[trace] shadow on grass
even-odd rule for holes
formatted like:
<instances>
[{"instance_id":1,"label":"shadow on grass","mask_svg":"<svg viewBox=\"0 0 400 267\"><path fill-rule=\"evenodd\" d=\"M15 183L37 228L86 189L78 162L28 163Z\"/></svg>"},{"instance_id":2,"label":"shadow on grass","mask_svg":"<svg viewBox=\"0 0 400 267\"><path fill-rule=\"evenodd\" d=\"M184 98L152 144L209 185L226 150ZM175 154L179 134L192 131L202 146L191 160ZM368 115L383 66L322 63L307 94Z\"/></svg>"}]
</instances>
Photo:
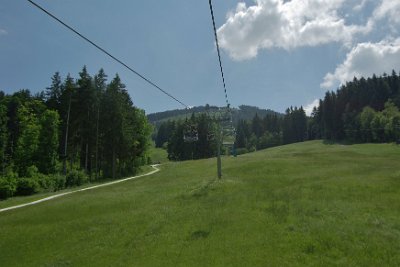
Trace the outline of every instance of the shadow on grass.
<instances>
[{"instance_id":1,"label":"shadow on grass","mask_svg":"<svg viewBox=\"0 0 400 267\"><path fill-rule=\"evenodd\" d=\"M210 231L198 230L196 231L195 231L191 234L190 239L191 240L195 240L204 239L208 237L210 233Z\"/></svg>"},{"instance_id":2,"label":"shadow on grass","mask_svg":"<svg viewBox=\"0 0 400 267\"><path fill-rule=\"evenodd\" d=\"M180 195L180 198L186 200L193 199L191 198L197 199L208 196L208 194L210 190L214 190L215 189L210 187L218 180L214 179L213 180L209 180L206 184L202 184L202 185Z\"/></svg>"},{"instance_id":3,"label":"shadow on grass","mask_svg":"<svg viewBox=\"0 0 400 267\"><path fill-rule=\"evenodd\" d=\"M329 140L325 139L324 141L323 139L323 144L326 145L353 145L360 144L360 142L354 142L347 140Z\"/></svg>"}]
</instances>

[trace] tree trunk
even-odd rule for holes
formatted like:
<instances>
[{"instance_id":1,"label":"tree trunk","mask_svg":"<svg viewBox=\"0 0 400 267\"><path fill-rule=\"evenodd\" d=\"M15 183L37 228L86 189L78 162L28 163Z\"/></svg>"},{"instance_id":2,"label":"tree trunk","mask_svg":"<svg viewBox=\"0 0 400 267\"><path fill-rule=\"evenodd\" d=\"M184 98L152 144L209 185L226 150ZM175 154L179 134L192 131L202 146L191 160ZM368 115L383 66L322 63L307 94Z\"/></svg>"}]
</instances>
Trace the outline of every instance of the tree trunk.
<instances>
[{"instance_id":1,"label":"tree trunk","mask_svg":"<svg viewBox=\"0 0 400 267\"><path fill-rule=\"evenodd\" d=\"M69 124L70 115L71 103L71 96L70 96L68 108L67 119L66 131L65 136L64 153L63 165L63 169L64 175L66 175L66 171L67 165L66 167L67 155L68 140Z\"/></svg>"},{"instance_id":2,"label":"tree trunk","mask_svg":"<svg viewBox=\"0 0 400 267\"><path fill-rule=\"evenodd\" d=\"M116 161L115 148L113 148L113 154L112 159L113 157L112 162L112 178L115 179L116 169Z\"/></svg>"},{"instance_id":3,"label":"tree trunk","mask_svg":"<svg viewBox=\"0 0 400 267\"><path fill-rule=\"evenodd\" d=\"M96 140L95 157L95 175L97 181L98 179L98 152L99 134L99 120L100 108L98 104L97 116L96 129Z\"/></svg>"},{"instance_id":4,"label":"tree trunk","mask_svg":"<svg viewBox=\"0 0 400 267\"><path fill-rule=\"evenodd\" d=\"M88 173L88 157L89 145L90 144L86 143L85 148L85 172Z\"/></svg>"}]
</instances>

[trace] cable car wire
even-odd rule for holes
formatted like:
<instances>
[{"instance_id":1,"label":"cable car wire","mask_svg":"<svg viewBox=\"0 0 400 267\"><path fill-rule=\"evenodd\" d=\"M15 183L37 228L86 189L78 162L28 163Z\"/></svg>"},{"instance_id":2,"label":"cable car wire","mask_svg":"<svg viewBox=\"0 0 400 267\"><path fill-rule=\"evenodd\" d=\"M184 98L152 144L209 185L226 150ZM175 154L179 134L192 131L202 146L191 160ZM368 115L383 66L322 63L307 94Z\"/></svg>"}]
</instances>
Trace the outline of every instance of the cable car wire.
<instances>
[{"instance_id":1,"label":"cable car wire","mask_svg":"<svg viewBox=\"0 0 400 267\"><path fill-rule=\"evenodd\" d=\"M214 34L217 50L218 57L219 61L220 68L223 84L224 91L225 95L225 99L228 110L230 106L230 104L228 98L225 80L224 75L221 58L220 53L218 38L217 34L215 21L213 9L212 2L213 1L209 0L209 5L212 19Z\"/></svg>"},{"instance_id":2,"label":"cable car wire","mask_svg":"<svg viewBox=\"0 0 400 267\"><path fill-rule=\"evenodd\" d=\"M221 143L224 145L234 146L236 137L236 133L235 129L233 125L232 112L229 101L226 86L222 63L216 26L212 3L212 0L209 0L209 5L212 21L217 51L220 69L223 85L225 95L226 107L226 113L222 115L222 117L220 120L220 136L219 138ZM217 161L218 177L221 178L221 166L220 151L220 147L218 144ZM224 125L224 123L226 119L229 125Z\"/></svg>"},{"instance_id":3,"label":"cable car wire","mask_svg":"<svg viewBox=\"0 0 400 267\"><path fill-rule=\"evenodd\" d=\"M39 9L58 22L68 29L73 32L80 37L105 54L123 66L130 71L138 76L149 84L151 85L160 91L180 104L186 108L190 107L184 103L150 80L135 70L119 59L114 56L109 52L95 43L61 20L39 5L33 1L31 0L26 0L29 2L34 6Z\"/></svg>"}]
</instances>

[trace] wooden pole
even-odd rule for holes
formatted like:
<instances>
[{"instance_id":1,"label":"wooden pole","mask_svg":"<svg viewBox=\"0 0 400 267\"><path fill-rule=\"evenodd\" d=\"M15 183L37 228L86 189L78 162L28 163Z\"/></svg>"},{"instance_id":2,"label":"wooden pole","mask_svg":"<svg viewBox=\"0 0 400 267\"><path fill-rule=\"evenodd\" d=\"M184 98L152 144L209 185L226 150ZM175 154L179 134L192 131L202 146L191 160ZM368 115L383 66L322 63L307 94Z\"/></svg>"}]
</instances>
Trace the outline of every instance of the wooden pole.
<instances>
[{"instance_id":1,"label":"wooden pole","mask_svg":"<svg viewBox=\"0 0 400 267\"><path fill-rule=\"evenodd\" d=\"M217 173L219 179L223 178L222 177L221 159L221 148L222 138L221 129L218 129L217 140Z\"/></svg>"}]
</instances>

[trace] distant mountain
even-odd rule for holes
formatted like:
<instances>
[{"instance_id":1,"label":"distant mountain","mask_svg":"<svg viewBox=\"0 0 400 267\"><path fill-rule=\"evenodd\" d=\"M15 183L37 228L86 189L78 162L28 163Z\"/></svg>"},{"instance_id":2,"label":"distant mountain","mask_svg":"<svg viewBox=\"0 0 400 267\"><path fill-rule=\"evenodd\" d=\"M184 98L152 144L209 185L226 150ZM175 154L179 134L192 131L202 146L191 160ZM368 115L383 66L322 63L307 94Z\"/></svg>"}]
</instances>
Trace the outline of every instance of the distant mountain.
<instances>
[{"instance_id":1,"label":"distant mountain","mask_svg":"<svg viewBox=\"0 0 400 267\"><path fill-rule=\"evenodd\" d=\"M199 106L188 109L178 109L167 111L154 113L147 115L148 120L153 124L157 126L164 121L184 119L191 116L192 114L207 113L212 116L221 113L224 109L219 107L206 105L207 106ZM260 117L264 117L268 114L273 114L284 115L269 109L262 109L257 107L246 105L242 105L237 108L232 108L233 120L235 125L238 120L251 120L257 113Z\"/></svg>"},{"instance_id":2,"label":"distant mountain","mask_svg":"<svg viewBox=\"0 0 400 267\"><path fill-rule=\"evenodd\" d=\"M264 117L267 115L277 114L279 116L283 116L283 114L277 112L270 109L262 109L257 107L246 105L240 105L238 109L234 109L233 115L235 121L242 120L252 120L257 113L260 117Z\"/></svg>"}]
</instances>

